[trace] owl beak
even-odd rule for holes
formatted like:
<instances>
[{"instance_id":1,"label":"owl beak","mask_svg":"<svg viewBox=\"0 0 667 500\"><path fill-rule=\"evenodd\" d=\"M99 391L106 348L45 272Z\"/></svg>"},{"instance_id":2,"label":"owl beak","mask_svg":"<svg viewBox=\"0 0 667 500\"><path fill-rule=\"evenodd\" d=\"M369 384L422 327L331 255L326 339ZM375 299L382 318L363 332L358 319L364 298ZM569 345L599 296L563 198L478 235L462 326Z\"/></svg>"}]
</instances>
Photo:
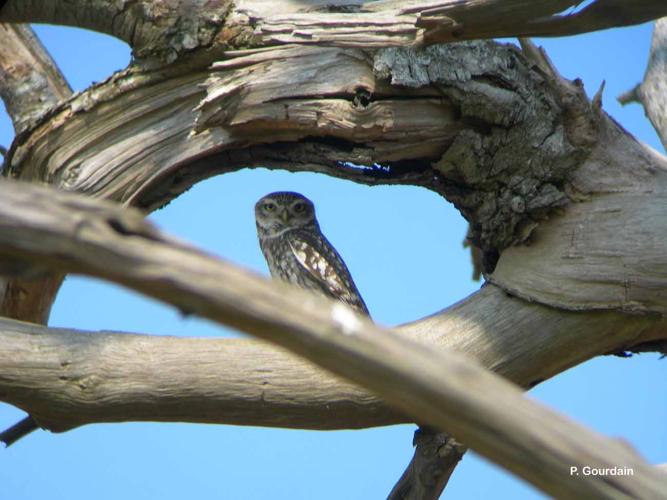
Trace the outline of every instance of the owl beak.
<instances>
[{"instance_id":1,"label":"owl beak","mask_svg":"<svg viewBox=\"0 0 667 500\"><path fill-rule=\"evenodd\" d=\"M280 218L285 224L288 222L289 218L289 214L287 210L283 210L280 216Z\"/></svg>"}]
</instances>

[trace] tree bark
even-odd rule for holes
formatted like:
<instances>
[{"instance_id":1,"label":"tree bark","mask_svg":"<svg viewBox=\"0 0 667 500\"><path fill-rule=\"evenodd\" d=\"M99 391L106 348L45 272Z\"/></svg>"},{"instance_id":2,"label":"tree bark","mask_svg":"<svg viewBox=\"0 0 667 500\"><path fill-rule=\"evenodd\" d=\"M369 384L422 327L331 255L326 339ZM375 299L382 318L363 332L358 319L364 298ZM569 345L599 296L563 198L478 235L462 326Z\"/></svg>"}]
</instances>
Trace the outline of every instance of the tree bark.
<instances>
[{"instance_id":1,"label":"tree bark","mask_svg":"<svg viewBox=\"0 0 667 500\"><path fill-rule=\"evenodd\" d=\"M58 103L71 95L72 91L57 67L28 25L0 24L0 88L0 92L17 134L22 132Z\"/></svg>"},{"instance_id":2,"label":"tree bark","mask_svg":"<svg viewBox=\"0 0 667 500\"><path fill-rule=\"evenodd\" d=\"M260 335L374 391L407 415L460 437L468 445L554 496L594 496L644 498L656 497L667 488L667 477L643 462L627 445L602 437L524 398L518 388L480 367L471 360L446 350L437 352L378 327L344 305L280 283L272 283L199 252L165 236L143 220L141 214L76 195L4 182L0 185L0 205L20 207L24 210L0 218L0 252L51 265L68 272L80 272L111 280L168 302L184 310L255 335ZM29 351L45 352L50 366L62 371L57 382L69 388L75 399L88 400L93 393L106 400L103 380L74 372L74 352L32 347ZM628 467L634 474L615 476L577 476L570 473L572 467ZM113 371L127 358L138 361L137 355L115 357L107 344L99 355L76 356L95 366L108 356ZM37 359L18 349L7 358L7 379L17 374L23 356L34 367ZM146 378L146 369L155 360L150 350L141 367L144 376L135 377L134 383ZM42 379L42 369L22 371L26 379ZM178 407L191 403L191 397L172 400ZM197 370L182 370L191 378ZM131 387L123 392L136 397ZM159 384L173 383L165 377ZM197 356L197 363L201 365L204 356ZM32 342L43 343L40 335ZM94 343L105 342L96 336ZM19 342L29 337L21 334ZM25 387L26 380L16 380Z\"/></svg>"}]
</instances>

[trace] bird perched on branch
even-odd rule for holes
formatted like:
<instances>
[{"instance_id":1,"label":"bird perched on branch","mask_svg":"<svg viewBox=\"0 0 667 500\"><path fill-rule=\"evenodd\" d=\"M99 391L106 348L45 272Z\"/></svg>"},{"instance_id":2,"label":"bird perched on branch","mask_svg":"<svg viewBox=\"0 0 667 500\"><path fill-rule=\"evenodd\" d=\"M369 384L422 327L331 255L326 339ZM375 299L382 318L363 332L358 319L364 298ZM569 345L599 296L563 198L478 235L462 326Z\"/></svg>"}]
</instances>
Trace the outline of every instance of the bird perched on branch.
<instances>
[{"instance_id":1,"label":"bird perched on branch","mask_svg":"<svg viewBox=\"0 0 667 500\"><path fill-rule=\"evenodd\" d=\"M301 194L290 192L274 192L263 197L255 204L255 214L259 243L269 268L272 277L343 302L354 308L359 313L369 315L368 310L352 278L346 265L336 250L322 233L317 220L313 203Z\"/></svg>"}]
</instances>

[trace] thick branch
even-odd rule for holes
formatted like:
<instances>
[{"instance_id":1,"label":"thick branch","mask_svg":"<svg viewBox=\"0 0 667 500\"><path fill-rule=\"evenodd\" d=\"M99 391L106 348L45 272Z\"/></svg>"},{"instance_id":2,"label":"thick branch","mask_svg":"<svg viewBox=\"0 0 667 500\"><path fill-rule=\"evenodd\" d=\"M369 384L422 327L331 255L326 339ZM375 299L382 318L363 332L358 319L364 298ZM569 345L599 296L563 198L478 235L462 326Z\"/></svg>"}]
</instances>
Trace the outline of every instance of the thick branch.
<instances>
[{"instance_id":1,"label":"thick branch","mask_svg":"<svg viewBox=\"0 0 667 500\"><path fill-rule=\"evenodd\" d=\"M405 422L405 418L384 406L377 398L331 376L307 362L260 342L243 340L195 340L153 336L121 335L105 333L85 334L75 331L51 330L4 320L1 336L6 355L1 366L3 399L34 414L43 426L52 430L63 431L83 424L127 420L182 421L324 429L357 428ZM493 286L487 286L464 301L434 316L400 327L396 332L433 349L446 349L464 353L490 369L527 388L595 355L626 349L635 342L666 337L663 321L611 313L565 313L510 297ZM96 383L84 390L78 385L77 380L92 380Z\"/></svg>"},{"instance_id":2,"label":"thick branch","mask_svg":"<svg viewBox=\"0 0 667 500\"><path fill-rule=\"evenodd\" d=\"M240 5L255 14L257 28L265 42L280 43L321 44L354 47L385 47L390 45L429 44L467 40L519 36L562 36L642 23L667 14L667 6L659 0L646 0L631 2L620 0L598 0L586 7L571 13L562 14L569 8L576 7L581 1L535 1L507 0L427 1L406 3L399 0L387 0L362 4L354 14L336 14L323 12L315 13L282 13L278 16L267 11L265 1L243 0Z\"/></svg>"},{"instance_id":3,"label":"thick branch","mask_svg":"<svg viewBox=\"0 0 667 500\"><path fill-rule=\"evenodd\" d=\"M20 133L62 100L67 98L73 93L54 62L39 41L30 27L26 25L0 24L0 95L12 120L16 134Z\"/></svg>"},{"instance_id":4,"label":"thick branch","mask_svg":"<svg viewBox=\"0 0 667 500\"><path fill-rule=\"evenodd\" d=\"M568 204L568 195L562 188L565 176L579 165L595 140L594 116L582 88L569 84L545 88L544 75L532 68L516 49L494 43L468 43L429 47L426 51L388 50L372 54L359 50L292 46L266 51L237 53L206 71L169 74L150 72L125 72L67 103L56 116L13 144L7 169L11 176L31 177L39 173L60 181L65 188L150 208L158 207L203 177L248 166L276 166L293 170L313 170L369 184L413 184L433 189L455 203L473 225L472 241L486 252L491 270L502 248L526 241L537 224L550 210ZM153 124L149 132L144 128L147 121Z\"/></svg>"},{"instance_id":5,"label":"thick branch","mask_svg":"<svg viewBox=\"0 0 667 500\"><path fill-rule=\"evenodd\" d=\"M196 0L192 1L146 0L127 2L109 2L105 0L82 1L54 0L8 0L0 13L0 21L12 23L40 23L73 26L109 34L127 42L133 49L134 57L140 59L156 58L164 63L173 62L178 56L198 48L204 48L210 46L223 26L223 22L231 4L230 0Z\"/></svg>"},{"instance_id":6,"label":"thick branch","mask_svg":"<svg viewBox=\"0 0 667 500\"><path fill-rule=\"evenodd\" d=\"M71 271L82 272L123 284L185 310L266 338L319 363L326 368L365 385L414 418L453 433L471 447L555 496L586 495L620 497L654 497L667 487L667 479L623 445L597 435L524 398L518 388L489 373L465 358L446 351L437 352L377 327L343 305L283 285L273 284L170 240L142 220L141 214L69 194L6 182L0 183L0 232L1 252L33 259ZM571 476L570 466L614 467L620 464L632 468L636 475L608 478ZM82 398L100 386L100 380L66 373L73 360L55 358L64 372L59 381L73 380ZM5 209L10 206L22 208L11 212ZM15 351L7 362L19 355Z\"/></svg>"},{"instance_id":7,"label":"thick branch","mask_svg":"<svg viewBox=\"0 0 667 500\"><path fill-rule=\"evenodd\" d=\"M667 18L663 18L655 22L648 66L642 83L617 98L622 105L631 102L639 102L643 105L645 112L659 136L665 149L667 149Z\"/></svg>"},{"instance_id":8,"label":"thick branch","mask_svg":"<svg viewBox=\"0 0 667 500\"><path fill-rule=\"evenodd\" d=\"M577 0L547 0L528 2L524 0L507 0L427 1L406 3L394 0L367 2L346 0L338 2L318 0L305 3L288 1L241 0L233 4L228 0L184 2L146 1L123 2L52 0L48 2L41 1L9 0L0 17L4 22L38 22L78 26L110 34L128 42L139 58L155 57L164 62L172 62L181 55L199 48L222 49L256 47L288 43L370 48L424 43L428 44L486 38L517 36L560 36L641 23L667 14L667 6L660 0L645 0L630 2L619 0L597 0L585 8L566 14L561 13L580 4Z\"/></svg>"}]
</instances>

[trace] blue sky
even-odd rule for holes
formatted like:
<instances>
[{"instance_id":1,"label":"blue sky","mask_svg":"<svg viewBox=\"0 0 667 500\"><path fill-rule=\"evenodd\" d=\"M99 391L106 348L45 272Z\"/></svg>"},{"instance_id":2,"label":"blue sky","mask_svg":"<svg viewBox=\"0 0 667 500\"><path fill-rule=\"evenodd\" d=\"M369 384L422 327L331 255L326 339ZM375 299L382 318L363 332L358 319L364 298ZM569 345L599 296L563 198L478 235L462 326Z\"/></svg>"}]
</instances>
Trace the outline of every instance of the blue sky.
<instances>
[{"instance_id":1,"label":"blue sky","mask_svg":"<svg viewBox=\"0 0 667 500\"><path fill-rule=\"evenodd\" d=\"M0 497L15 500L48 498L55 500L138 498L309 499L364 499L385 497L412 455L412 425L357 431L321 432L187 424L124 423L87 426L61 435L40 431L7 450L0 450ZM267 272L257 244L253 215L254 201L275 189L300 191L315 202L322 229L344 257L376 321L388 326L420 318L465 297L480 286L471 280L470 258L461 245L467 227L458 212L441 197L422 189L405 187L366 187L310 173L295 174L257 169L242 171L204 181L149 218L164 229L214 253L261 272ZM625 359L607 357L595 359L538 386L529 395L607 435L621 437L633 444L650 462L667 462L667 363L652 353ZM606 80L604 108L639 139L662 151L658 138L638 105L621 108L614 98L641 80L649 53L651 25L560 39L539 40L564 76L582 79L590 96ZM55 303L50 322L54 326L194 336L218 336L235 334L205 321L182 317L170 308L112 285L81 277L68 277ZM37 32L76 91L128 65L129 48L110 37L76 29L37 26ZM470 452L455 472L446 493L453 498L543 499L536 490ZM0 427L5 428L24 414L19 410L0 403ZM0 144L8 146L14 134L4 110L0 114Z\"/></svg>"}]
</instances>

